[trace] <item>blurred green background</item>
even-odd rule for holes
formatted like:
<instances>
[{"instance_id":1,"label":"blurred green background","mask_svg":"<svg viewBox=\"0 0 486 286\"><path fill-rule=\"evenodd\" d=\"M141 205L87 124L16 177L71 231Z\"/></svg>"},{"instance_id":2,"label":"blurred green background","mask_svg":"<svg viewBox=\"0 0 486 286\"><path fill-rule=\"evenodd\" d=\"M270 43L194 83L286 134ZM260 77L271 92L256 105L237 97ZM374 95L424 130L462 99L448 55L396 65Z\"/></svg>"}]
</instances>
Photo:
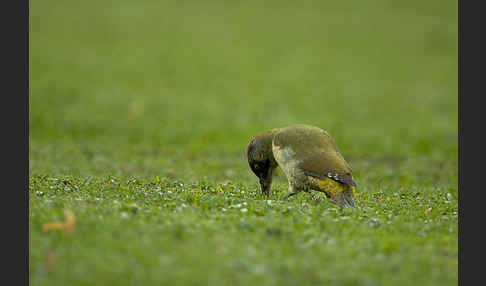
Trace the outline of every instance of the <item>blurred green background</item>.
<instances>
[{"instance_id":1,"label":"blurred green background","mask_svg":"<svg viewBox=\"0 0 486 286\"><path fill-rule=\"evenodd\" d=\"M393 1L389 0L351 1L155 1L148 0L132 1L71 1L47 0L30 2L30 63L29 176L72 176L76 178L114 176L121 178L162 178L187 182L209 181L216 184L230 181L255 189L256 179L248 167L245 155L246 145L259 131L298 123L316 125L328 131L335 139L344 156L353 168L359 191L372 192L388 188L451 188L457 194L458 109L457 100L457 1ZM274 192L286 192L286 178L280 172ZM31 241L31 248L41 245ZM447 269L454 272L454 263Z\"/></svg>"},{"instance_id":2,"label":"blurred green background","mask_svg":"<svg viewBox=\"0 0 486 286\"><path fill-rule=\"evenodd\" d=\"M343 1L273 1L32 1L30 10L30 172L83 173L120 173L133 175L168 174L189 179L205 176L215 178L250 175L244 155L247 143L261 130L297 123L316 125L330 132L352 165L371 158L413 159L417 157L457 164L457 22L456 3L452 1ZM223 170L235 170L227 176Z\"/></svg>"}]
</instances>

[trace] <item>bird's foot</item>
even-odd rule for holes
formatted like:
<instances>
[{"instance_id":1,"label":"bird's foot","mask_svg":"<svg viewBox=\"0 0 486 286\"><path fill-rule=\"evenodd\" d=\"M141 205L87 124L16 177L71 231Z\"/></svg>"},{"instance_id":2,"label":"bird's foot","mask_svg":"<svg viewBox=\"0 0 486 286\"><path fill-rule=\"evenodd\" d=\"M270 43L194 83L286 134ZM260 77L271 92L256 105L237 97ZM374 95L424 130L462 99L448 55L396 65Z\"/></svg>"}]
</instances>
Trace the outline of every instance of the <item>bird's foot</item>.
<instances>
[{"instance_id":1,"label":"bird's foot","mask_svg":"<svg viewBox=\"0 0 486 286\"><path fill-rule=\"evenodd\" d=\"M292 196L298 194L295 192L291 192L287 194L282 197L281 200L285 200Z\"/></svg>"}]
</instances>

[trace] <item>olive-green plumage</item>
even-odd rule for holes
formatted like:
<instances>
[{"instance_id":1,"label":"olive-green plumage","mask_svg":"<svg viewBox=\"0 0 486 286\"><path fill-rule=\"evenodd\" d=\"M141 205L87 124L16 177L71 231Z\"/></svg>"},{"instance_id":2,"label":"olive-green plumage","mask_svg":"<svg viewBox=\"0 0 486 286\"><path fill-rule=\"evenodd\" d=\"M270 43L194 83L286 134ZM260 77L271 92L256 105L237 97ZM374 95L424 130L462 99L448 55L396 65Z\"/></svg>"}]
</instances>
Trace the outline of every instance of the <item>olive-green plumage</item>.
<instances>
[{"instance_id":1,"label":"olive-green plumage","mask_svg":"<svg viewBox=\"0 0 486 286\"><path fill-rule=\"evenodd\" d=\"M247 154L250 166L254 173L259 177L263 192L268 195L275 168L279 165L289 180L289 193L285 199L302 191L308 192L312 189L323 192L335 203L346 206L354 206L353 198L356 185L352 176L352 170L341 154L333 138L325 131L317 127L306 125L292 125L287 127L269 130L258 135L249 143Z\"/></svg>"}]
</instances>

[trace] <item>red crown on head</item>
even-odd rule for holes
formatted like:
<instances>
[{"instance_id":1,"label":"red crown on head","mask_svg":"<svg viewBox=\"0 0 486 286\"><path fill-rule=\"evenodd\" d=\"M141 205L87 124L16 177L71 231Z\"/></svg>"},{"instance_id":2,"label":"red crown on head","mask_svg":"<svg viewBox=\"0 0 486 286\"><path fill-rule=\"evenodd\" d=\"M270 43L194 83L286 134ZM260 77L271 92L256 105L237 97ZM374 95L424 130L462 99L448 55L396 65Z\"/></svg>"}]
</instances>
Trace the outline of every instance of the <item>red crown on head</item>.
<instances>
[{"instance_id":1,"label":"red crown on head","mask_svg":"<svg viewBox=\"0 0 486 286\"><path fill-rule=\"evenodd\" d=\"M271 130L267 130L259 133L248 143L247 148L247 155L248 153L249 152L251 147L258 137L260 137L265 134L270 133L271 133Z\"/></svg>"}]
</instances>

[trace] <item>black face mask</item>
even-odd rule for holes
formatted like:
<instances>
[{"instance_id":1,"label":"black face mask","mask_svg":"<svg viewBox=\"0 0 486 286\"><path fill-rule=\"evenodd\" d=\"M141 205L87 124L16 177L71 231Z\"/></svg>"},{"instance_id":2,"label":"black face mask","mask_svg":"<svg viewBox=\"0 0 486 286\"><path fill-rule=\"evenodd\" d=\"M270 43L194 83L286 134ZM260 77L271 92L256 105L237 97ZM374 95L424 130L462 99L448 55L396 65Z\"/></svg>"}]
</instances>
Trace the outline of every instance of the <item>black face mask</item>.
<instances>
[{"instance_id":1,"label":"black face mask","mask_svg":"<svg viewBox=\"0 0 486 286\"><path fill-rule=\"evenodd\" d=\"M268 160L262 161L253 162L250 166L255 175L260 178L264 178L267 177L270 165L270 160L266 159Z\"/></svg>"}]
</instances>

